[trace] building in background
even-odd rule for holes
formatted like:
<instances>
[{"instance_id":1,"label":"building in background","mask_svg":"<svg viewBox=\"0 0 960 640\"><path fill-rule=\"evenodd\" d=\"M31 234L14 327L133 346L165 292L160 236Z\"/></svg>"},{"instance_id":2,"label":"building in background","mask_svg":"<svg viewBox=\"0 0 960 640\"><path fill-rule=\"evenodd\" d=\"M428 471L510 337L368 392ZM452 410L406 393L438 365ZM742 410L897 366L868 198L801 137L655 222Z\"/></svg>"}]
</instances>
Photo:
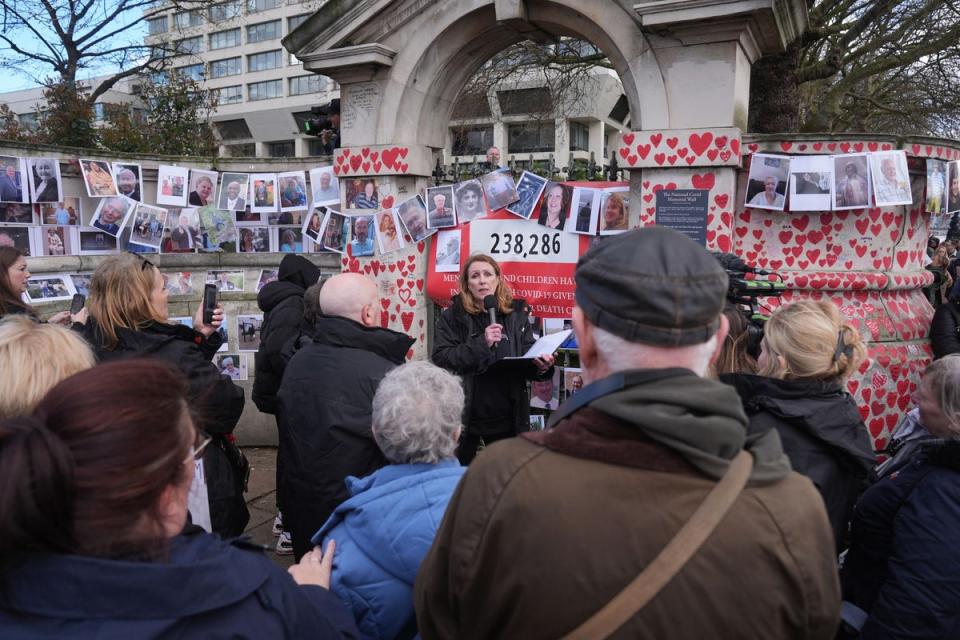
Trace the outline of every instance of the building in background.
<instances>
[{"instance_id":1,"label":"building in background","mask_svg":"<svg viewBox=\"0 0 960 640\"><path fill-rule=\"evenodd\" d=\"M0 93L0 104L6 104L16 116L20 126L28 130L33 130L37 127L38 110L43 111L46 103L44 96L45 87L39 86L31 88L15 91ZM137 97L139 91L137 87L140 80L135 78L123 78L115 86L100 96L94 106L94 114L95 124L104 122L106 115L106 109L107 105L131 103L131 109L138 110L142 106ZM88 87L98 85L106 77L95 77L88 80L78 81Z\"/></svg>"}]
</instances>

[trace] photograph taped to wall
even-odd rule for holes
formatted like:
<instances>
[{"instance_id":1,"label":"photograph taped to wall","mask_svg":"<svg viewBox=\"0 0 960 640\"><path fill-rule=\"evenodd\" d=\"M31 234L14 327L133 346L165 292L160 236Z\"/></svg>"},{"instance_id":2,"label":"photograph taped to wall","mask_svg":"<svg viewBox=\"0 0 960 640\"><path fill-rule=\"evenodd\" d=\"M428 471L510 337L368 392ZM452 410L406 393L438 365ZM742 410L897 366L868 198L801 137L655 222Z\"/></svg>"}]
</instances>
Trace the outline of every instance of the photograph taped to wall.
<instances>
[{"instance_id":1,"label":"photograph taped to wall","mask_svg":"<svg viewBox=\"0 0 960 640\"><path fill-rule=\"evenodd\" d=\"M456 203L455 207L457 218L459 223L463 223L468 222L486 215L487 209L485 205L482 185L478 178L457 183L454 188Z\"/></svg>"},{"instance_id":2,"label":"photograph taped to wall","mask_svg":"<svg viewBox=\"0 0 960 640\"><path fill-rule=\"evenodd\" d=\"M64 198L59 160L53 158L29 158L28 163L30 175L31 196L34 203L61 202Z\"/></svg>"},{"instance_id":3,"label":"photograph taped to wall","mask_svg":"<svg viewBox=\"0 0 960 640\"><path fill-rule=\"evenodd\" d=\"M0 202L28 204L30 200L30 189L27 182L27 164L25 158L1 155L0 160Z\"/></svg>"},{"instance_id":4,"label":"photograph taped to wall","mask_svg":"<svg viewBox=\"0 0 960 640\"><path fill-rule=\"evenodd\" d=\"M139 203L136 208L131 220L130 230L131 228L130 242L144 246L155 248L159 251L168 214L167 209Z\"/></svg>"},{"instance_id":5,"label":"photograph taped to wall","mask_svg":"<svg viewBox=\"0 0 960 640\"><path fill-rule=\"evenodd\" d=\"M50 302L70 300L76 292L71 279L68 274L45 274L41 276L31 276L28 281L27 290L27 296L30 303L35 304L43 302Z\"/></svg>"},{"instance_id":6,"label":"photograph taped to wall","mask_svg":"<svg viewBox=\"0 0 960 640\"><path fill-rule=\"evenodd\" d=\"M756 208L783 211L785 207L787 186L790 173L790 157L765 154L752 154L750 170L748 178L745 206L749 208Z\"/></svg>"},{"instance_id":7,"label":"photograph taped to wall","mask_svg":"<svg viewBox=\"0 0 960 640\"><path fill-rule=\"evenodd\" d=\"M530 407L535 409L554 410L559 406L560 390L560 368L556 367L552 377L545 380L535 380L531 381L531 386Z\"/></svg>"},{"instance_id":8,"label":"photograph taped to wall","mask_svg":"<svg viewBox=\"0 0 960 640\"><path fill-rule=\"evenodd\" d=\"M35 214L39 217L40 223L45 225L66 226L79 226L83 224L82 213L81 198L77 197L67 196L63 202L41 204L33 205L35 209Z\"/></svg>"},{"instance_id":9,"label":"photograph taped to wall","mask_svg":"<svg viewBox=\"0 0 960 640\"><path fill-rule=\"evenodd\" d=\"M349 219L344 215L329 207L322 223L322 239L320 245L323 250L332 251L342 254L346 252L349 238Z\"/></svg>"},{"instance_id":10,"label":"photograph taped to wall","mask_svg":"<svg viewBox=\"0 0 960 640\"><path fill-rule=\"evenodd\" d=\"M270 227L250 227L246 226L238 228L238 242L237 249L239 253L263 253L270 252L272 248L270 241Z\"/></svg>"},{"instance_id":11,"label":"photograph taped to wall","mask_svg":"<svg viewBox=\"0 0 960 640\"><path fill-rule=\"evenodd\" d=\"M248 202L250 204L252 212L262 212L267 213L277 211L276 184L276 174L270 173L252 173L250 176L250 196Z\"/></svg>"},{"instance_id":12,"label":"photograph taped to wall","mask_svg":"<svg viewBox=\"0 0 960 640\"><path fill-rule=\"evenodd\" d=\"M121 231L127 223L138 203L124 196L114 196L101 199L91 220L90 225L118 238Z\"/></svg>"},{"instance_id":13,"label":"photograph taped to wall","mask_svg":"<svg viewBox=\"0 0 960 640\"><path fill-rule=\"evenodd\" d=\"M834 181L833 195L834 199L833 210L842 210L866 208L870 206L871 200L871 189L870 185L868 155L864 153L832 156Z\"/></svg>"},{"instance_id":14,"label":"photograph taped to wall","mask_svg":"<svg viewBox=\"0 0 960 640\"><path fill-rule=\"evenodd\" d=\"M88 297L89 297L89 284L92 277L92 273L88 273L84 274L68 274L76 292Z\"/></svg>"},{"instance_id":15,"label":"photograph taped to wall","mask_svg":"<svg viewBox=\"0 0 960 640\"><path fill-rule=\"evenodd\" d=\"M452 230L443 230L438 233L435 243L436 258L435 261L435 271L440 272L456 273L460 271L460 259L461 229L454 229Z\"/></svg>"},{"instance_id":16,"label":"photograph taped to wall","mask_svg":"<svg viewBox=\"0 0 960 640\"><path fill-rule=\"evenodd\" d=\"M296 227L271 227L276 239L275 244L277 251L284 253L303 253L303 234L300 228Z\"/></svg>"},{"instance_id":17,"label":"photograph taped to wall","mask_svg":"<svg viewBox=\"0 0 960 640\"><path fill-rule=\"evenodd\" d=\"M268 224L268 213L254 212L250 211L250 207L248 206L242 211L235 211L234 214L235 224L239 226L255 226Z\"/></svg>"},{"instance_id":18,"label":"photograph taped to wall","mask_svg":"<svg viewBox=\"0 0 960 640\"><path fill-rule=\"evenodd\" d=\"M277 212L275 211L267 213L267 224L277 226L302 225L307 213L306 210L297 210L295 211L287 211Z\"/></svg>"},{"instance_id":19,"label":"photograph taped to wall","mask_svg":"<svg viewBox=\"0 0 960 640\"><path fill-rule=\"evenodd\" d=\"M135 163L124 163L114 162L111 166L114 177L116 182L118 193L138 202L144 202L143 194L144 194L141 164Z\"/></svg>"},{"instance_id":20,"label":"photograph taped to wall","mask_svg":"<svg viewBox=\"0 0 960 640\"><path fill-rule=\"evenodd\" d=\"M316 242L320 241L323 225L323 221L327 212L327 207L320 205L315 205L308 214L302 228L303 235Z\"/></svg>"},{"instance_id":21,"label":"photograph taped to wall","mask_svg":"<svg viewBox=\"0 0 960 640\"><path fill-rule=\"evenodd\" d=\"M554 229L563 230L565 225L572 200L572 187L556 182L548 182L544 187L542 202L537 220L538 224Z\"/></svg>"},{"instance_id":22,"label":"photograph taped to wall","mask_svg":"<svg viewBox=\"0 0 960 640\"><path fill-rule=\"evenodd\" d=\"M616 187L603 190L601 194L599 210L599 235L610 235L622 233L629 229L629 208L630 198L629 187Z\"/></svg>"},{"instance_id":23,"label":"photograph taped to wall","mask_svg":"<svg viewBox=\"0 0 960 640\"><path fill-rule=\"evenodd\" d=\"M97 228L88 227L84 228L82 226L79 230L80 255L99 255L117 253L119 252L119 245L118 238Z\"/></svg>"},{"instance_id":24,"label":"photograph taped to wall","mask_svg":"<svg viewBox=\"0 0 960 640\"><path fill-rule=\"evenodd\" d=\"M34 256L40 252L34 251L33 234L33 228L24 226L16 226L0 225L0 246L7 246L14 247L27 256Z\"/></svg>"},{"instance_id":25,"label":"photograph taped to wall","mask_svg":"<svg viewBox=\"0 0 960 640\"><path fill-rule=\"evenodd\" d=\"M247 351L256 351L260 348L261 331L263 320L263 314L237 315L237 328L238 350L242 352Z\"/></svg>"},{"instance_id":26,"label":"photograph taped to wall","mask_svg":"<svg viewBox=\"0 0 960 640\"><path fill-rule=\"evenodd\" d=\"M943 215L946 211L947 163L941 160L929 158L926 161L926 186L925 211L934 215Z\"/></svg>"},{"instance_id":27,"label":"photograph taped to wall","mask_svg":"<svg viewBox=\"0 0 960 640\"><path fill-rule=\"evenodd\" d=\"M394 209L384 209L375 214L376 232L376 236L379 250L381 254L388 254L404 248L405 244L403 239L402 234L399 230L399 223Z\"/></svg>"},{"instance_id":28,"label":"photograph taped to wall","mask_svg":"<svg viewBox=\"0 0 960 640\"><path fill-rule=\"evenodd\" d=\"M306 209L308 204L305 175L303 171L292 171L278 174L278 184L280 196L280 211L293 211Z\"/></svg>"},{"instance_id":29,"label":"photograph taped to wall","mask_svg":"<svg viewBox=\"0 0 960 640\"><path fill-rule=\"evenodd\" d=\"M165 287L170 295L194 295L194 288L192 282L192 272L185 272L175 272L162 274L164 279Z\"/></svg>"},{"instance_id":30,"label":"photograph taped to wall","mask_svg":"<svg viewBox=\"0 0 960 640\"><path fill-rule=\"evenodd\" d=\"M162 253L186 253L193 252L202 245L202 232L200 226L199 216L196 208L184 208L179 210L173 209L169 210L166 221L165 240L169 236L169 242L165 242L162 246Z\"/></svg>"},{"instance_id":31,"label":"photograph taped to wall","mask_svg":"<svg viewBox=\"0 0 960 640\"><path fill-rule=\"evenodd\" d=\"M260 271L256 288L256 292L259 293L264 286L272 282L276 282L278 279L278 270L274 269L268 269Z\"/></svg>"},{"instance_id":32,"label":"photograph taped to wall","mask_svg":"<svg viewBox=\"0 0 960 640\"><path fill-rule=\"evenodd\" d=\"M515 182L509 169L504 168L485 174L481 179L487 208L490 212L508 207L519 199Z\"/></svg>"},{"instance_id":33,"label":"photograph taped to wall","mask_svg":"<svg viewBox=\"0 0 960 640\"><path fill-rule=\"evenodd\" d=\"M571 209L566 222L566 231L586 235L596 235L597 223L599 212L599 205L602 193L599 189L583 187L575 187L571 200Z\"/></svg>"},{"instance_id":34,"label":"photograph taped to wall","mask_svg":"<svg viewBox=\"0 0 960 640\"><path fill-rule=\"evenodd\" d=\"M790 187L790 211L829 211L833 200L832 187L834 183L833 176L833 163L830 156L823 156L812 155L794 157L791 162Z\"/></svg>"},{"instance_id":35,"label":"photograph taped to wall","mask_svg":"<svg viewBox=\"0 0 960 640\"><path fill-rule=\"evenodd\" d=\"M98 198L110 196L117 196L119 194L110 163L106 161L93 160L87 159L79 159L79 164L88 196L92 198Z\"/></svg>"},{"instance_id":36,"label":"photograph taped to wall","mask_svg":"<svg viewBox=\"0 0 960 640\"><path fill-rule=\"evenodd\" d=\"M875 201L877 206L911 205L913 201L905 151L873 152L869 155L870 164L870 171Z\"/></svg>"},{"instance_id":37,"label":"photograph taped to wall","mask_svg":"<svg viewBox=\"0 0 960 640\"><path fill-rule=\"evenodd\" d=\"M215 198L217 191L217 184L219 176L219 172L196 169L191 169L189 190L188 205L197 207L214 206L217 204Z\"/></svg>"},{"instance_id":38,"label":"photograph taped to wall","mask_svg":"<svg viewBox=\"0 0 960 640\"><path fill-rule=\"evenodd\" d=\"M374 214L368 215L358 215L350 216L351 229L350 248L353 257L371 256L374 255L374 239L375 231Z\"/></svg>"},{"instance_id":39,"label":"photograph taped to wall","mask_svg":"<svg viewBox=\"0 0 960 640\"><path fill-rule=\"evenodd\" d=\"M15 224L36 224L37 214L36 209L43 206L18 203L6 203L0 205L0 223Z\"/></svg>"},{"instance_id":40,"label":"photograph taped to wall","mask_svg":"<svg viewBox=\"0 0 960 640\"><path fill-rule=\"evenodd\" d=\"M236 353L219 355L215 357L215 363L219 370L221 375L225 375L235 381L242 381L248 379L247 364L247 359L245 354Z\"/></svg>"},{"instance_id":41,"label":"photograph taped to wall","mask_svg":"<svg viewBox=\"0 0 960 640\"><path fill-rule=\"evenodd\" d=\"M418 194L397 206L396 210L401 221L406 231L414 242L418 242L435 233L437 229L430 229L427 225L426 208L422 197Z\"/></svg>"},{"instance_id":42,"label":"photograph taped to wall","mask_svg":"<svg viewBox=\"0 0 960 640\"><path fill-rule=\"evenodd\" d=\"M240 212L244 212L248 204L247 197L249 189L249 182L250 174L244 173L225 172L220 177L220 191L218 201L218 209Z\"/></svg>"},{"instance_id":43,"label":"photograph taped to wall","mask_svg":"<svg viewBox=\"0 0 960 640\"><path fill-rule=\"evenodd\" d=\"M522 174L517 186L518 200L507 207L507 212L529 220L539 201L541 195L548 181L544 178L525 170Z\"/></svg>"},{"instance_id":44,"label":"photograph taped to wall","mask_svg":"<svg viewBox=\"0 0 960 640\"><path fill-rule=\"evenodd\" d=\"M241 270L209 270L206 275L205 284L216 284L219 292L242 292L244 289L244 272Z\"/></svg>"},{"instance_id":45,"label":"photograph taped to wall","mask_svg":"<svg viewBox=\"0 0 960 640\"><path fill-rule=\"evenodd\" d=\"M337 205L340 201L339 186L339 182L333 172L333 166L319 167L310 170L309 174L312 193L312 201L316 204L324 205L329 204Z\"/></svg>"},{"instance_id":46,"label":"photograph taped to wall","mask_svg":"<svg viewBox=\"0 0 960 640\"><path fill-rule=\"evenodd\" d=\"M79 251L79 237L76 233L76 227L57 227L44 227L39 230L40 234L40 245L42 255L51 256L78 255Z\"/></svg>"},{"instance_id":47,"label":"photograph taped to wall","mask_svg":"<svg viewBox=\"0 0 960 640\"><path fill-rule=\"evenodd\" d=\"M376 178L353 178L345 180L346 198L347 208L362 209L377 209L379 205L380 194L379 193L379 182Z\"/></svg>"},{"instance_id":48,"label":"photograph taped to wall","mask_svg":"<svg viewBox=\"0 0 960 640\"><path fill-rule=\"evenodd\" d=\"M159 165L158 167L156 203L160 205L168 205L186 208L188 193L187 187L189 170L185 167L179 167L167 165Z\"/></svg>"},{"instance_id":49,"label":"photograph taped to wall","mask_svg":"<svg viewBox=\"0 0 960 640\"><path fill-rule=\"evenodd\" d=\"M197 211L203 231L206 235L208 248L222 247L225 243L236 242L237 234L233 212L217 209L211 205L198 208Z\"/></svg>"},{"instance_id":50,"label":"photograph taped to wall","mask_svg":"<svg viewBox=\"0 0 960 640\"><path fill-rule=\"evenodd\" d=\"M429 228L436 229L452 227L456 226L455 203L454 193L452 184L442 186L430 187L426 189L425 201L427 205L427 224Z\"/></svg>"}]
</instances>

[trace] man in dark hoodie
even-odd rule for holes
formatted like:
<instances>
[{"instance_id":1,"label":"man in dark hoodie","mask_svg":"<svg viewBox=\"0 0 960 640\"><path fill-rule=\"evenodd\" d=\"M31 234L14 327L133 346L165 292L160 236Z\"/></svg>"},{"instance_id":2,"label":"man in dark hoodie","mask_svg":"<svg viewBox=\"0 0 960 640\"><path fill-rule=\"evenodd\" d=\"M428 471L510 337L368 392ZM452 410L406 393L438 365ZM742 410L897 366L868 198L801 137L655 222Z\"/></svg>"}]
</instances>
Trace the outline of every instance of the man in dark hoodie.
<instances>
[{"instance_id":1,"label":"man in dark hoodie","mask_svg":"<svg viewBox=\"0 0 960 640\"><path fill-rule=\"evenodd\" d=\"M317 283L320 277L320 269L303 256L292 254L284 257L279 265L278 280L265 285L258 294L258 305L264 314L261 332L261 344L255 355L255 378L253 383L252 398L260 411L277 416L279 408L277 393L287 360L283 354L284 346L299 335L304 317L304 294L306 289ZM278 448L276 478L278 515L274 524L274 533L280 537L277 547L278 553L290 554L289 536L283 536L281 476L283 472L280 453ZM277 422L279 431L280 422L278 417Z\"/></svg>"},{"instance_id":2,"label":"man in dark hoodie","mask_svg":"<svg viewBox=\"0 0 960 640\"><path fill-rule=\"evenodd\" d=\"M327 280L319 294L321 312L316 321L314 337L301 337L299 347L287 365L278 392L281 445L279 455L283 467L282 482L284 527L292 536L294 554L298 560L311 548L310 539L324 523L338 504L350 496L343 481L349 476L364 477L387 463L372 435L372 399L381 380L388 371L403 362L413 342L407 335L379 327L380 303L376 283L360 274L342 273Z\"/></svg>"},{"instance_id":3,"label":"man in dark hoodie","mask_svg":"<svg viewBox=\"0 0 960 640\"><path fill-rule=\"evenodd\" d=\"M697 243L668 228L646 227L596 243L578 262L573 316L585 386L551 415L550 429L496 442L477 455L451 500L432 547L421 565L414 588L418 625L422 638L554 638L566 636L607 604L653 562L729 469L749 472L748 481L714 531L662 589L642 609L630 611L615 637L682 640L708 637L833 639L840 613L839 588L831 532L821 498L809 480L791 471L775 432L747 433L747 419L734 389L704 377L728 329L723 309L728 279L719 264ZM657 583L657 574L644 577L643 585ZM752 458L752 472L741 465Z\"/></svg>"}]
</instances>

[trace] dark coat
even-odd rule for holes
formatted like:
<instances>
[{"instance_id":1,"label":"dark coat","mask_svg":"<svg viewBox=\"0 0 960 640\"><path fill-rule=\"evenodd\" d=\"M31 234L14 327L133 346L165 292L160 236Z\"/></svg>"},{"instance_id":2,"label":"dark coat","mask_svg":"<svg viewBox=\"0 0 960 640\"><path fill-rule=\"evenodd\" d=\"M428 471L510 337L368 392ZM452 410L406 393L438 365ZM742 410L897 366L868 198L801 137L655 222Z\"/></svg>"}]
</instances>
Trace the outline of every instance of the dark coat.
<instances>
[{"instance_id":1,"label":"dark coat","mask_svg":"<svg viewBox=\"0 0 960 640\"><path fill-rule=\"evenodd\" d=\"M960 299L951 301L946 301L935 310L931 323L929 336L935 360L953 353L960 353Z\"/></svg>"},{"instance_id":2,"label":"dark coat","mask_svg":"<svg viewBox=\"0 0 960 640\"><path fill-rule=\"evenodd\" d=\"M870 614L859 636L864 640L892 640L902 638L921 640L952 640L960 637L960 550L955 539L960 527L960 442L931 441L923 446L905 467L882 478L865 492L856 505L851 525L851 545L840 574L844 598Z\"/></svg>"},{"instance_id":3,"label":"dark coat","mask_svg":"<svg viewBox=\"0 0 960 640\"><path fill-rule=\"evenodd\" d=\"M236 469L231 465L229 452L236 453L236 448L230 437L244 408L244 393L242 388L220 373L211 360L222 343L222 336L217 331L208 338L186 326L153 323L138 331L123 329L118 330L119 343L115 349L108 349L96 321L90 318L84 335L93 347L98 361L107 361L137 357L155 358L170 365L180 373L187 385L191 409L198 416L198 426L213 436L214 441L204 455L204 472L207 484L211 521L214 532L224 536L233 536L241 534L249 519L243 494L242 479L237 477Z\"/></svg>"},{"instance_id":4,"label":"dark coat","mask_svg":"<svg viewBox=\"0 0 960 640\"><path fill-rule=\"evenodd\" d=\"M838 551L842 550L849 520L854 504L866 485L866 480L876 461L869 434L854 402L838 383L778 379L746 374L727 374L721 376L721 381L734 386L740 396L749 419L750 432L773 428L777 430L793 469L811 479L822 495L836 540Z\"/></svg>"},{"instance_id":5,"label":"dark coat","mask_svg":"<svg viewBox=\"0 0 960 640\"><path fill-rule=\"evenodd\" d=\"M372 400L377 387L386 372L403 362L414 340L404 334L377 327L367 327L346 318L321 315L317 320L315 338L302 337L299 348L287 365L278 391L280 432L279 464L283 467L282 485L284 526L291 534L297 558L310 548L310 538L349 494L344 481L349 476L364 477L384 465L386 461L371 435Z\"/></svg>"},{"instance_id":6,"label":"dark coat","mask_svg":"<svg viewBox=\"0 0 960 640\"><path fill-rule=\"evenodd\" d=\"M450 307L444 310L436 329L432 359L435 364L462 377L465 395L464 423L467 430L481 435L504 432L511 429L516 433L529 431L529 398L527 387L527 379L547 379L553 375L553 368L541 375L532 365L528 370L489 371L490 367L501 358L523 355L536 341L528 321L529 309L523 299L514 300L512 314L498 313L498 320L503 326L504 339L494 348L487 347L483 333L490 322L486 312L474 315L467 312L458 296L454 296Z\"/></svg>"},{"instance_id":7,"label":"dark coat","mask_svg":"<svg viewBox=\"0 0 960 640\"><path fill-rule=\"evenodd\" d=\"M298 586L288 574L262 554L241 543L228 543L203 533L179 536L171 541L170 559L163 562L136 562L70 555L37 556L0 576L0 637L21 639L60 638L83 639L132 638L143 640L166 638L191 639L222 638L247 639L359 638L351 615L328 590L315 586Z\"/></svg>"}]
</instances>

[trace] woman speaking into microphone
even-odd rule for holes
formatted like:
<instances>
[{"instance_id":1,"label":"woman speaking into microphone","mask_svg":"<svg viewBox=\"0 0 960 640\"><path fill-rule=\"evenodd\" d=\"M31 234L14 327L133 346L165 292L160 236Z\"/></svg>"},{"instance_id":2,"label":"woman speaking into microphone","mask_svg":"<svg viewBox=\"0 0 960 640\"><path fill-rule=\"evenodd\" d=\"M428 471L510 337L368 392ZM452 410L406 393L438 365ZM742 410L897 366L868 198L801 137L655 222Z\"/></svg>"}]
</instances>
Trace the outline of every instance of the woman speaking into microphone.
<instances>
[{"instance_id":1,"label":"woman speaking into microphone","mask_svg":"<svg viewBox=\"0 0 960 640\"><path fill-rule=\"evenodd\" d=\"M545 379L552 376L553 356L546 356L533 360L535 365L528 368L504 368L491 371L491 367L502 358L522 355L536 342L528 320L529 310L524 300L514 299L508 283L504 281L499 264L492 258L483 254L473 254L459 276L459 293L453 296L451 306L444 310L438 325L432 358L435 364L463 377L465 393L464 426L458 449L458 457L463 465L469 464L480 447L529 429L529 400L526 387L526 379Z\"/></svg>"}]
</instances>

